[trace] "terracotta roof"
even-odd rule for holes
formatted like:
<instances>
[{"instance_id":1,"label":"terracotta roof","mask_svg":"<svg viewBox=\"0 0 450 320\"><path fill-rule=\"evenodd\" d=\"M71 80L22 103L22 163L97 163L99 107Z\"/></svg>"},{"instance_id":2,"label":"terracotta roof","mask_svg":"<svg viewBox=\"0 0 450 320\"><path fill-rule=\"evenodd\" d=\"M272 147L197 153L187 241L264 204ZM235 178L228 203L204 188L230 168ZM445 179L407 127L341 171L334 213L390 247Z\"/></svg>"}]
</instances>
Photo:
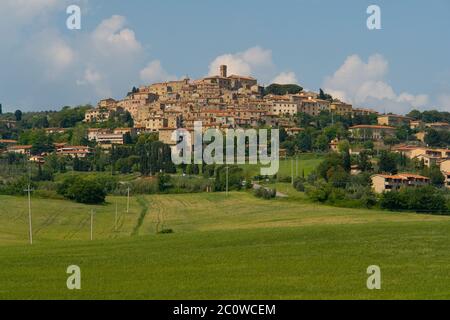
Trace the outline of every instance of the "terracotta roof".
<instances>
[{"instance_id":1,"label":"terracotta roof","mask_svg":"<svg viewBox=\"0 0 450 320\"><path fill-rule=\"evenodd\" d=\"M248 76L231 75L230 75L228 78L235 79L253 80L257 80L255 78Z\"/></svg>"},{"instance_id":2,"label":"terracotta roof","mask_svg":"<svg viewBox=\"0 0 450 320\"><path fill-rule=\"evenodd\" d=\"M358 125L350 127L350 129L383 129L391 129L395 130L395 128L390 126L374 125Z\"/></svg>"},{"instance_id":3,"label":"terracotta roof","mask_svg":"<svg viewBox=\"0 0 450 320\"><path fill-rule=\"evenodd\" d=\"M12 150L10 149L14 150L27 149L31 149L32 147L32 145L19 145L15 146L10 146L9 149Z\"/></svg>"},{"instance_id":4,"label":"terracotta roof","mask_svg":"<svg viewBox=\"0 0 450 320\"><path fill-rule=\"evenodd\" d=\"M396 175L377 174L376 176L380 176L385 178L394 179L407 180L411 178L415 179L430 180L428 177L425 177L420 175L408 173L400 173Z\"/></svg>"},{"instance_id":5,"label":"terracotta roof","mask_svg":"<svg viewBox=\"0 0 450 320\"><path fill-rule=\"evenodd\" d=\"M379 118L388 117L396 118L407 119L413 120L413 118L405 116L392 114L383 114L385 115L380 115L378 116Z\"/></svg>"}]
</instances>

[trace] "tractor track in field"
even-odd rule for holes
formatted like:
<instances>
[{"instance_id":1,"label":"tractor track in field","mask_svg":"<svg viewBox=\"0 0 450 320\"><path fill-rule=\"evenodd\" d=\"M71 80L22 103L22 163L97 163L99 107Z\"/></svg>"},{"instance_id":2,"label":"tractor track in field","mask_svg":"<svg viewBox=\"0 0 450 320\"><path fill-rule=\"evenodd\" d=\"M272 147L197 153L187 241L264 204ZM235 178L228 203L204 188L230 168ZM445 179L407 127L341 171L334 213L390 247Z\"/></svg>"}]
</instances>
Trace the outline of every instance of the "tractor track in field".
<instances>
[{"instance_id":1,"label":"tractor track in field","mask_svg":"<svg viewBox=\"0 0 450 320\"><path fill-rule=\"evenodd\" d=\"M66 240L74 239L72 238L77 235L85 226L89 224L90 220L90 217L86 217L80 221L78 225L74 231L68 233L64 238Z\"/></svg>"},{"instance_id":2,"label":"tractor track in field","mask_svg":"<svg viewBox=\"0 0 450 320\"><path fill-rule=\"evenodd\" d=\"M48 215L48 216L41 225L40 223L39 227L35 230L34 234L36 235L39 234L42 230L49 226L53 224L59 216L61 214L58 212L53 214Z\"/></svg>"},{"instance_id":3,"label":"tractor track in field","mask_svg":"<svg viewBox=\"0 0 450 320\"><path fill-rule=\"evenodd\" d=\"M137 199L138 204L141 206L141 211L137 220L136 224L133 229L131 235L132 236L137 236L147 214L149 210L149 204L147 200L144 197L140 196Z\"/></svg>"},{"instance_id":4,"label":"tractor track in field","mask_svg":"<svg viewBox=\"0 0 450 320\"><path fill-rule=\"evenodd\" d=\"M119 234L122 230L124 225L125 219L122 213L118 216L117 223L117 230L114 225L110 230L110 238L115 239L119 238Z\"/></svg>"},{"instance_id":5,"label":"tractor track in field","mask_svg":"<svg viewBox=\"0 0 450 320\"><path fill-rule=\"evenodd\" d=\"M165 214L166 216L166 212L164 209L165 207L163 202L156 197L154 198L153 199L153 206L151 206L155 209L156 213L154 218L153 221L155 224L155 233L157 233L163 230L166 219ZM174 202L179 203L181 202L178 199Z\"/></svg>"}]
</instances>

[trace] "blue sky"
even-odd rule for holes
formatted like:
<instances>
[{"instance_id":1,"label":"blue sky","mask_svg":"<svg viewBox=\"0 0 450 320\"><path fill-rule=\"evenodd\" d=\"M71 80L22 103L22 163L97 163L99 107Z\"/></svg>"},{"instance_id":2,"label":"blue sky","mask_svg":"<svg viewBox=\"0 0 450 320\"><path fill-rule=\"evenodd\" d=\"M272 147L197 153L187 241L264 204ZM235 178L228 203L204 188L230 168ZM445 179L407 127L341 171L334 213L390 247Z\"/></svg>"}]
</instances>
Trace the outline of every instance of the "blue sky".
<instances>
[{"instance_id":1,"label":"blue sky","mask_svg":"<svg viewBox=\"0 0 450 320\"><path fill-rule=\"evenodd\" d=\"M253 75L264 84L272 82L297 82L308 89L317 90L321 87L335 95L358 106L375 108L381 111L406 112L413 108L450 110L450 2L446 0L419 1L415 0L380 1L350 0L282 0L278 1L254 0L229 0L225 1L205 0L167 0L163 1L141 0L31 0L27 1L1 0L0 9L3 18L0 22L0 83L0 100L6 110L35 110L58 109L62 106L96 102L107 95L121 99L133 85L178 78L187 75L195 79L214 72L219 63L229 63L231 71ZM70 4L79 4L82 10L82 30L70 31L65 27L66 7ZM366 26L366 9L371 3L381 7L382 30L369 31Z\"/></svg>"}]
</instances>

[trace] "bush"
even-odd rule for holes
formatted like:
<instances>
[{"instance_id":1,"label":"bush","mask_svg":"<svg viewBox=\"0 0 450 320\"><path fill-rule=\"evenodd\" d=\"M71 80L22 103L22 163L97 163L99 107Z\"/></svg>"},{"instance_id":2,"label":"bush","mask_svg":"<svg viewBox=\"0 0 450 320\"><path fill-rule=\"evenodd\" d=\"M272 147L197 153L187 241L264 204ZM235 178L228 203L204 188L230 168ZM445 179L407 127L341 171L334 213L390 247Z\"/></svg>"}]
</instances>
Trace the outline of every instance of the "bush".
<instances>
[{"instance_id":1,"label":"bush","mask_svg":"<svg viewBox=\"0 0 450 320\"><path fill-rule=\"evenodd\" d=\"M0 194L9 195L23 195L27 192L23 191L28 188L29 184L30 184L32 189L36 189L36 183L32 182L30 183L28 178L24 177L20 177L12 180L10 180L5 183L0 184Z\"/></svg>"},{"instance_id":2,"label":"bush","mask_svg":"<svg viewBox=\"0 0 450 320\"><path fill-rule=\"evenodd\" d=\"M163 192L171 188L173 186L170 184L171 180L171 176L163 173L158 173L157 177L158 185L158 190L161 192Z\"/></svg>"},{"instance_id":3,"label":"bush","mask_svg":"<svg viewBox=\"0 0 450 320\"><path fill-rule=\"evenodd\" d=\"M172 176L165 174L158 174L158 177L149 179L141 179L133 181L128 185L120 185L114 190L114 194L119 195L126 195L128 186L130 186L132 194L156 194L163 193L167 194L190 193L204 192L209 187L213 188L214 182L208 179L196 176Z\"/></svg>"},{"instance_id":4,"label":"bush","mask_svg":"<svg viewBox=\"0 0 450 320\"><path fill-rule=\"evenodd\" d=\"M100 204L105 202L106 193L100 183L83 179L78 179L74 184L69 187L68 192L68 198L80 203L89 204Z\"/></svg>"},{"instance_id":5,"label":"bush","mask_svg":"<svg viewBox=\"0 0 450 320\"><path fill-rule=\"evenodd\" d=\"M257 197L262 198L268 200L272 199L276 197L276 189L272 189L261 187L254 191L254 195Z\"/></svg>"},{"instance_id":6,"label":"bush","mask_svg":"<svg viewBox=\"0 0 450 320\"><path fill-rule=\"evenodd\" d=\"M281 176L278 178L278 182L285 183L291 183L292 179L291 181L292 178L288 176Z\"/></svg>"},{"instance_id":7,"label":"bush","mask_svg":"<svg viewBox=\"0 0 450 320\"><path fill-rule=\"evenodd\" d=\"M89 204L96 204L105 203L106 193L104 186L100 183L96 181L89 179L76 176L68 177L58 186L57 192L64 197L75 201L80 203Z\"/></svg>"},{"instance_id":8,"label":"bush","mask_svg":"<svg viewBox=\"0 0 450 320\"><path fill-rule=\"evenodd\" d=\"M381 208L395 211L400 210L407 210L419 212L436 213L442 213L448 210L445 197L441 191L431 186L424 186L426 187L408 188L404 188L397 191L392 191L383 193L380 200L380 204Z\"/></svg>"},{"instance_id":9,"label":"bush","mask_svg":"<svg viewBox=\"0 0 450 320\"><path fill-rule=\"evenodd\" d=\"M294 187L297 191L301 192L305 192L306 188L305 187L305 180L302 178L298 178L294 180Z\"/></svg>"},{"instance_id":10,"label":"bush","mask_svg":"<svg viewBox=\"0 0 450 320\"><path fill-rule=\"evenodd\" d=\"M228 186L229 190L240 190L242 187L242 183L245 179L243 169L239 167L235 166L228 166ZM226 191L226 186L227 166L223 165L216 168L215 175L215 191Z\"/></svg>"},{"instance_id":11,"label":"bush","mask_svg":"<svg viewBox=\"0 0 450 320\"><path fill-rule=\"evenodd\" d=\"M63 196L58 194L56 191L52 190L39 189L34 192L34 196L47 199L63 200L64 198Z\"/></svg>"},{"instance_id":12,"label":"bush","mask_svg":"<svg viewBox=\"0 0 450 320\"><path fill-rule=\"evenodd\" d=\"M314 184L306 186L306 193L310 199L314 201L342 207L359 208L363 207L368 208L375 206L377 202L377 199L370 186L352 185L347 186L347 188L336 188L331 181L328 183L323 180L319 180Z\"/></svg>"},{"instance_id":13,"label":"bush","mask_svg":"<svg viewBox=\"0 0 450 320\"><path fill-rule=\"evenodd\" d=\"M171 234L175 232L171 229L162 229L162 230L157 233L160 234Z\"/></svg>"},{"instance_id":14,"label":"bush","mask_svg":"<svg viewBox=\"0 0 450 320\"><path fill-rule=\"evenodd\" d=\"M129 185L130 189L133 194L155 194L159 192L159 190L158 183L156 179L137 179L139 180L132 181ZM117 189L115 190L115 194L122 195L124 196L127 195L127 191L128 185L119 185Z\"/></svg>"},{"instance_id":15,"label":"bush","mask_svg":"<svg viewBox=\"0 0 450 320\"><path fill-rule=\"evenodd\" d=\"M306 193L311 200L318 202L322 202L322 203L327 201L332 191L332 187L324 181L320 180L313 185L309 185L306 189Z\"/></svg>"},{"instance_id":16,"label":"bush","mask_svg":"<svg viewBox=\"0 0 450 320\"><path fill-rule=\"evenodd\" d=\"M213 189L214 182L208 179L197 177L191 177L187 176L183 177L178 176L176 177L172 177L172 183L173 187L172 192L177 193L196 193L205 191L209 187Z\"/></svg>"}]
</instances>

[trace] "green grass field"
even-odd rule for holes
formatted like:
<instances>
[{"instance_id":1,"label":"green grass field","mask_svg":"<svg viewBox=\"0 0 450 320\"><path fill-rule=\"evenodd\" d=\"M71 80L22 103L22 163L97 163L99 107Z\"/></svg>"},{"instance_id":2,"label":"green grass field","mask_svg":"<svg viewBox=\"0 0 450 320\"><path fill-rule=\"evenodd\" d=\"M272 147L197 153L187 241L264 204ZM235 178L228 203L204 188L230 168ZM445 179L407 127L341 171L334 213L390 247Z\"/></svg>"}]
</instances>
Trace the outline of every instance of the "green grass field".
<instances>
[{"instance_id":1,"label":"green grass field","mask_svg":"<svg viewBox=\"0 0 450 320\"><path fill-rule=\"evenodd\" d=\"M278 174L279 177L291 177L292 172L293 170L294 176L301 176L304 172L305 177L315 169L319 163L323 160L324 156L317 154L301 154L296 158L280 159L279 169ZM260 169L261 165L251 165L247 164L242 166L245 172L250 176L260 175Z\"/></svg>"},{"instance_id":2,"label":"green grass field","mask_svg":"<svg viewBox=\"0 0 450 320\"><path fill-rule=\"evenodd\" d=\"M107 205L91 207L61 200L33 199L34 246L27 245L27 198L0 196L0 299L53 299L341 299L450 299L450 217L326 207L312 204L295 197L270 201L258 199L248 193L232 193L227 197L222 193L144 196L131 199L130 213L125 213L126 199L121 197L109 197ZM72 292L66 288L67 267L74 264L80 266L82 271L82 290ZM382 290L370 291L366 287L368 265L380 265L382 273ZM89 211L95 208L94 241L90 241ZM119 209L118 231L114 228L116 201ZM163 228L173 229L173 234L156 234Z\"/></svg>"}]
</instances>

